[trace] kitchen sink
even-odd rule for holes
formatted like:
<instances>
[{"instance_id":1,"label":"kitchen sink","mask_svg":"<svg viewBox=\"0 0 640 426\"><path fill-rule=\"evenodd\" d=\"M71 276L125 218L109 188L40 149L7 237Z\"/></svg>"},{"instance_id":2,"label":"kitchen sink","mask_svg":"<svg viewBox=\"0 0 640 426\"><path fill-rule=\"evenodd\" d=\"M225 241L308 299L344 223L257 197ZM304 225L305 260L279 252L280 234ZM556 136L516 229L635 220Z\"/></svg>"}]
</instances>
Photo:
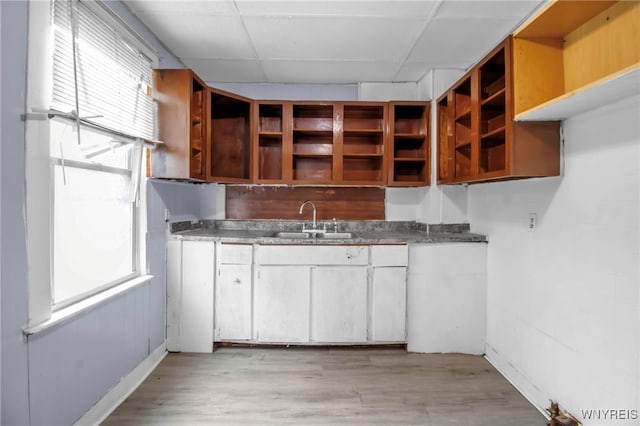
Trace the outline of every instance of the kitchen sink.
<instances>
[{"instance_id":1,"label":"kitchen sink","mask_svg":"<svg viewBox=\"0 0 640 426\"><path fill-rule=\"evenodd\" d=\"M313 232L306 232L284 231L278 231L273 236L277 238L292 239L307 239L311 238L324 239L349 239L353 238L353 234L349 232L319 232L314 234Z\"/></svg>"},{"instance_id":2,"label":"kitchen sink","mask_svg":"<svg viewBox=\"0 0 640 426\"><path fill-rule=\"evenodd\" d=\"M306 239L310 238L311 234L306 232L283 231L282 231L280 232L276 232L273 236L277 238L296 239Z\"/></svg>"},{"instance_id":3,"label":"kitchen sink","mask_svg":"<svg viewBox=\"0 0 640 426\"><path fill-rule=\"evenodd\" d=\"M353 234L349 232L327 232L325 233L319 234L318 233L317 238L328 239L348 239L353 238Z\"/></svg>"}]
</instances>

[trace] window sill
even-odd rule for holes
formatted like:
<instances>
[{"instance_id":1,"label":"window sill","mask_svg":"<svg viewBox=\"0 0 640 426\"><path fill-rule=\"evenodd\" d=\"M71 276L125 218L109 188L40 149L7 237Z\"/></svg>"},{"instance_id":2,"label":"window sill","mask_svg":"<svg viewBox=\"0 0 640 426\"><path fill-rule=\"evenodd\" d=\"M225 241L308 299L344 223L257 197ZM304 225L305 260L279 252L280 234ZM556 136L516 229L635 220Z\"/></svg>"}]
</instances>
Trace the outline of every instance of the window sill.
<instances>
[{"instance_id":1,"label":"window sill","mask_svg":"<svg viewBox=\"0 0 640 426\"><path fill-rule=\"evenodd\" d=\"M51 317L47 320L38 324L26 328L22 331L27 337L41 332L75 317L80 314L94 308L108 300L124 293L142 284L149 282L154 277L151 275L145 275L135 278L71 305L52 313Z\"/></svg>"}]
</instances>

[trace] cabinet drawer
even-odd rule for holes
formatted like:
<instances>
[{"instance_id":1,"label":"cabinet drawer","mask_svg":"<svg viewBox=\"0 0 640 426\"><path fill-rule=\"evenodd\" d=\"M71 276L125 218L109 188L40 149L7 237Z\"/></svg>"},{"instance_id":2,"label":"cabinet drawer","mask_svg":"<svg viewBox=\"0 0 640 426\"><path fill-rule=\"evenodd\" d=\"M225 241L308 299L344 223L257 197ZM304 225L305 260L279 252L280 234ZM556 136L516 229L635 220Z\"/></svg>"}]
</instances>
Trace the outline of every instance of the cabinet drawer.
<instances>
[{"instance_id":1,"label":"cabinet drawer","mask_svg":"<svg viewBox=\"0 0 640 426\"><path fill-rule=\"evenodd\" d=\"M222 243L220 245L219 262L223 264L237 264L250 265L252 262L252 250L253 246L244 244L228 244Z\"/></svg>"},{"instance_id":2,"label":"cabinet drawer","mask_svg":"<svg viewBox=\"0 0 640 426\"><path fill-rule=\"evenodd\" d=\"M298 246L294 245L286 246L282 246L260 245L257 251L257 263L264 265L368 265L368 246Z\"/></svg>"},{"instance_id":3,"label":"cabinet drawer","mask_svg":"<svg viewBox=\"0 0 640 426\"><path fill-rule=\"evenodd\" d=\"M408 266L408 245L373 245L371 248L371 262L372 266Z\"/></svg>"}]
</instances>

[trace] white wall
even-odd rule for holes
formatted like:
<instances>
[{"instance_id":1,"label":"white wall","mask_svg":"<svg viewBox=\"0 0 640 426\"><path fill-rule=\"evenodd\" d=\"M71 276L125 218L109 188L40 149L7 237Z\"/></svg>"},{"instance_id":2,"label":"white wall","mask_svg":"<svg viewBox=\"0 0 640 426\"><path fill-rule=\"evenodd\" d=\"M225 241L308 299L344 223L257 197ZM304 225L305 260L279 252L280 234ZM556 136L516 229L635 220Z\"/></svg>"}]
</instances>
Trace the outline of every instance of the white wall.
<instances>
[{"instance_id":1,"label":"white wall","mask_svg":"<svg viewBox=\"0 0 640 426\"><path fill-rule=\"evenodd\" d=\"M229 83L207 82L209 86L230 92L257 100L316 100L339 101L348 101L357 100L358 92L358 87L354 84L301 84L259 83Z\"/></svg>"},{"instance_id":2,"label":"white wall","mask_svg":"<svg viewBox=\"0 0 640 426\"><path fill-rule=\"evenodd\" d=\"M381 101L404 100L421 100L417 82L388 83L372 83L362 82L358 84L358 100L363 101Z\"/></svg>"},{"instance_id":3,"label":"white wall","mask_svg":"<svg viewBox=\"0 0 640 426\"><path fill-rule=\"evenodd\" d=\"M580 417L582 409L640 409L640 274L639 228L640 216L640 102L636 96L570 119L564 123L564 177L473 185L469 187L468 209L472 231L488 234L488 299L487 356L509 379L540 407L548 407L548 399L554 399L585 424L603 424L602 420L593 422ZM533 232L527 231L527 215L531 212L537 213L538 224ZM619 424L640 424L636 421Z\"/></svg>"}]
</instances>

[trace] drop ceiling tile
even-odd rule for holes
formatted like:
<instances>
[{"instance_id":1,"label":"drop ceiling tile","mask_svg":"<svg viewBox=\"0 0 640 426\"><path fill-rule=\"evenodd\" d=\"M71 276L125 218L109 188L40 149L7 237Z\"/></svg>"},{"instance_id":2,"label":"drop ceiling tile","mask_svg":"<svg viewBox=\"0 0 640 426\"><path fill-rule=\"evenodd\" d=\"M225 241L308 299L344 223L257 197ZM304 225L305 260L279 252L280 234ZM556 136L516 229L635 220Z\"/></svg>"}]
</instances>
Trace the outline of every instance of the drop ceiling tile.
<instances>
[{"instance_id":1,"label":"drop ceiling tile","mask_svg":"<svg viewBox=\"0 0 640 426\"><path fill-rule=\"evenodd\" d=\"M445 19L476 18L515 17L517 22L545 0L519 0L515 1L493 0L456 0L454 1L444 1L438 10L435 19Z\"/></svg>"},{"instance_id":2,"label":"drop ceiling tile","mask_svg":"<svg viewBox=\"0 0 640 426\"><path fill-rule=\"evenodd\" d=\"M338 83L343 84L356 83L360 81L391 81L398 65L391 63L348 61L279 61L263 61L263 66L268 82L283 83Z\"/></svg>"},{"instance_id":3,"label":"drop ceiling tile","mask_svg":"<svg viewBox=\"0 0 640 426\"><path fill-rule=\"evenodd\" d=\"M214 21L210 16L200 15L191 17L160 15L148 16L146 26L157 35L173 53L180 57L199 57L227 59L231 58L254 59L254 53L249 40L237 17L216 17Z\"/></svg>"},{"instance_id":4,"label":"drop ceiling tile","mask_svg":"<svg viewBox=\"0 0 640 426\"><path fill-rule=\"evenodd\" d=\"M508 35L514 24L512 20L496 19L447 19L445 20L433 20L422 35L412 50L408 60L412 62L426 62L443 67L451 67L455 65L466 64L465 68L477 61Z\"/></svg>"},{"instance_id":5,"label":"drop ceiling tile","mask_svg":"<svg viewBox=\"0 0 640 426\"><path fill-rule=\"evenodd\" d=\"M435 0L415 0L391 1L387 0L331 1L323 0L291 1L272 1L236 0L236 4L240 13L244 16L346 16L355 17L359 16L393 18L402 17L428 17L440 1Z\"/></svg>"},{"instance_id":6,"label":"drop ceiling tile","mask_svg":"<svg viewBox=\"0 0 640 426\"><path fill-rule=\"evenodd\" d=\"M230 82L264 82L265 80L261 65L258 61L250 60L219 60L191 58L183 58L183 61L187 67L193 69L197 75L205 81Z\"/></svg>"},{"instance_id":7,"label":"drop ceiling tile","mask_svg":"<svg viewBox=\"0 0 640 426\"><path fill-rule=\"evenodd\" d=\"M199 15L213 15L217 16L234 15L237 13L232 0L216 0L212 1L194 0L181 0L177 1L167 0L123 0L123 3L135 14L139 16L153 14L180 15L198 16Z\"/></svg>"},{"instance_id":8,"label":"drop ceiling tile","mask_svg":"<svg viewBox=\"0 0 640 426\"><path fill-rule=\"evenodd\" d=\"M397 61L403 59L407 52L405 46L411 46L422 30L423 24L420 20L405 19L391 20L379 18L365 19L329 18L315 18L303 17L295 19L280 17L261 18L249 17L243 20L260 59L314 59L382 61Z\"/></svg>"}]
</instances>

